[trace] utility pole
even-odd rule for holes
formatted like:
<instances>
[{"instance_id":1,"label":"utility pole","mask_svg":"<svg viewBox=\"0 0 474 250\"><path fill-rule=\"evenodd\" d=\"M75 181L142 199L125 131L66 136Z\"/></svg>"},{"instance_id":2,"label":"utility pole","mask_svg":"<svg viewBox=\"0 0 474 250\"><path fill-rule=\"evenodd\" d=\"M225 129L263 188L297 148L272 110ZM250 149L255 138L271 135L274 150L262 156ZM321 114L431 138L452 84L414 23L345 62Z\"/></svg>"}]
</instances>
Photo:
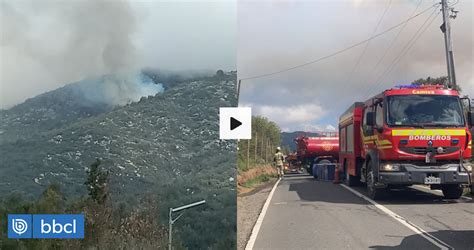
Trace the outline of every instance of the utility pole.
<instances>
[{"instance_id":1,"label":"utility pole","mask_svg":"<svg viewBox=\"0 0 474 250\"><path fill-rule=\"evenodd\" d=\"M250 169L249 165L250 153L250 140L247 140L248 144L247 142L247 169Z\"/></svg>"},{"instance_id":2,"label":"utility pole","mask_svg":"<svg viewBox=\"0 0 474 250\"><path fill-rule=\"evenodd\" d=\"M268 153L267 158L269 162L271 162L270 157L271 159L270 154L271 156L271 146L272 148L271 143L269 138L268 141Z\"/></svg>"},{"instance_id":3,"label":"utility pole","mask_svg":"<svg viewBox=\"0 0 474 250\"><path fill-rule=\"evenodd\" d=\"M171 250L172 250L172 228L173 224L172 213L172 208L170 208L169 211L169 228L168 237L169 235L168 244L168 249Z\"/></svg>"},{"instance_id":4,"label":"utility pole","mask_svg":"<svg viewBox=\"0 0 474 250\"><path fill-rule=\"evenodd\" d=\"M201 205L205 204L206 203L205 199L200 201L189 204L176 208L169 208L169 228L168 237L169 235L168 244L168 249L171 250L172 250L172 236L173 224L182 216L185 209L187 209ZM175 218L173 218L173 212L180 212L178 211L184 211Z\"/></svg>"},{"instance_id":5,"label":"utility pole","mask_svg":"<svg viewBox=\"0 0 474 250\"><path fill-rule=\"evenodd\" d=\"M239 102L240 92L241 80L239 80L236 87L237 87L237 92L236 90L237 94L236 98L237 100L237 105Z\"/></svg>"},{"instance_id":6,"label":"utility pole","mask_svg":"<svg viewBox=\"0 0 474 250\"><path fill-rule=\"evenodd\" d=\"M258 140L258 135L257 137L258 133L256 131L255 134L255 150L254 155L255 165L257 162L257 148L258 142L257 144Z\"/></svg>"},{"instance_id":7,"label":"utility pole","mask_svg":"<svg viewBox=\"0 0 474 250\"><path fill-rule=\"evenodd\" d=\"M268 152L267 154L268 148L268 143L269 145L268 140L267 138L265 141L265 149L264 153L265 163L267 163L268 157Z\"/></svg>"},{"instance_id":8,"label":"utility pole","mask_svg":"<svg viewBox=\"0 0 474 250\"><path fill-rule=\"evenodd\" d=\"M266 151L267 147L266 145L266 141L263 135L262 134L262 139L261 152L261 156L264 161L265 164L266 162Z\"/></svg>"},{"instance_id":9,"label":"utility pole","mask_svg":"<svg viewBox=\"0 0 474 250\"><path fill-rule=\"evenodd\" d=\"M441 0L442 8L443 19L443 23L440 28L444 35L445 42L446 58L447 66L448 80L448 84L451 88L456 86L456 79L455 75L454 62L452 46L451 34L450 17L455 18L457 11L454 11L451 7L451 10L448 5L447 0ZM454 15L450 15L450 11L452 11Z\"/></svg>"}]
</instances>

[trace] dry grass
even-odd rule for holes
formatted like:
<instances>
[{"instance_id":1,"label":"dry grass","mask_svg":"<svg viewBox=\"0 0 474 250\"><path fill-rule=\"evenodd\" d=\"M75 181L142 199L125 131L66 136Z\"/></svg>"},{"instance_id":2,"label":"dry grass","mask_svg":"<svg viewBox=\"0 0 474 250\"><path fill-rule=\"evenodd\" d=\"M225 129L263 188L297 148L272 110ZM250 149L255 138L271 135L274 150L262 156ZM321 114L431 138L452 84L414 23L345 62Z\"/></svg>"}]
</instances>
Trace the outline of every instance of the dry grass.
<instances>
[{"instance_id":1,"label":"dry grass","mask_svg":"<svg viewBox=\"0 0 474 250\"><path fill-rule=\"evenodd\" d=\"M251 186L247 185L249 182L253 182L263 176L276 176L277 172L275 168L269 165L259 165L261 166L256 166L246 171L242 172L239 173L237 177L238 191L239 194L246 193L252 190L253 190L254 186L252 184ZM261 184L259 183L254 183L257 184Z\"/></svg>"},{"instance_id":2,"label":"dry grass","mask_svg":"<svg viewBox=\"0 0 474 250\"><path fill-rule=\"evenodd\" d=\"M269 165L260 165L262 166L257 166L250 169L244 172L239 173L237 177L237 181L238 185L242 185L246 182L251 179L254 179L259 176L263 174L277 174L277 172L275 168Z\"/></svg>"}]
</instances>

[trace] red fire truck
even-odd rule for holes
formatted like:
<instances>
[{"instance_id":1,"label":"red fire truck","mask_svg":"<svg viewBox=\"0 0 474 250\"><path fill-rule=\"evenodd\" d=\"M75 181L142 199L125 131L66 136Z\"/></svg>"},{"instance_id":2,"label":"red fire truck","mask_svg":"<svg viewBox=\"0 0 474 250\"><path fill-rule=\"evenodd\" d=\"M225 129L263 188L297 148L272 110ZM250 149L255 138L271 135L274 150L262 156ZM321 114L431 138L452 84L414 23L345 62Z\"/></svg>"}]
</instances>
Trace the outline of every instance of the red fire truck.
<instances>
[{"instance_id":1,"label":"red fire truck","mask_svg":"<svg viewBox=\"0 0 474 250\"><path fill-rule=\"evenodd\" d=\"M309 174L313 175L312 174L312 167L313 163L332 163L336 162L339 158L339 140L337 132L319 132L318 136L308 137L304 135L299 136L294 140L297 145L297 158L307 170Z\"/></svg>"},{"instance_id":2,"label":"red fire truck","mask_svg":"<svg viewBox=\"0 0 474 250\"><path fill-rule=\"evenodd\" d=\"M458 90L448 89L441 85L420 86L414 85L406 85L384 91L364 102L355 102L340 118L339 124L340 144L340 163L344 172L346 184L350 186L361 182L366 184L369 196L374 199L380 199L387 195L390 188L420 184L430 185L432 189L442 189L445 198L456 199L462 195L462 185L467 184L471 181L468 172L472 171L472 164L467 161L471 156L472 146L472 135L468 127L473 127L474 117L470 107L469 99L459 97Z\"/></svg>"}]
</instances>

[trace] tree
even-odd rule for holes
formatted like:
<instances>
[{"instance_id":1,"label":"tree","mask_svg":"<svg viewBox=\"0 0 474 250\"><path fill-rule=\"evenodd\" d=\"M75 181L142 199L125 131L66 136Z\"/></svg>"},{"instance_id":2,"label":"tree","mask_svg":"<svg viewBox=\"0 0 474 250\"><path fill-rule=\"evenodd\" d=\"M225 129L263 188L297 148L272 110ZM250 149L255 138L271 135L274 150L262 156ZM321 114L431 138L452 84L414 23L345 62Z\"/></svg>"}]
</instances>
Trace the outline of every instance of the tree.
<instances>
[{"instance_id":1,"label":"tree","mask_svg":"<svg viewBox=\"0 0 474 250\"><path fill-rule=\"evenodd\" d=\"M274 122L265 117L259 116L252 116L252 138L250 141L244 140L239 141L238 148L239 148L238 161L238 166L239 170L247 171L247 160L249 160L249 165L258 165L263 163L267 163L275 152L273 151L276 147L281 145L281 131L278 125Z\"/></svg>"},{"instance_id":2,"label":"tree","mask_svg":"<svg viewBox=\"0 0 474 250\"><path fill-rule=\"evenodd\" d=\"M426 79L422 78L419 79L412 82L412 84L417 85L439 85L448 86L448 77L446 76L442 76L433 78L429 76ZM461 91L461 89L458 84L453 88L459 91Z\"/></svg>"},{"instance_id":3,"label":"tree","mask_svg":"<svg viewBox=\"0 0 474 250\"><path fill-rule=\"evenodd\" d=\"M87 187L90 198L94 201L99 204L103 204L107 200L108 194L108 180L109 172L103 170L99 168L101 161L100 159L96 159L96 161L92 164L87 172L87 179L85 183Z\"/></svg>"},{"instance_id":4,"label":"tree","mask_svg":"<svg viewBox=\"0 0 474 250\"><path fill-rule=\"evenodd\" d=\"M412 82L412 84L417 85L443 85L447 86L448 82L448 80L446 76L443 76L435 78L428 76L426 79L422 78L419 79Z\"/></svg>"},{"instance_id":5,"label":"tree","mask_svg":"<svg viewBox=\"0 0 474 250\"><path fill-rule=\"evenodd\" d=\"M217 69L216 76L220 77L224 76L224 71L220 69L218 71Z\"/></svg>"},{"instance_id":6,"label":"tree","mask_svg":"<svg viewBox=\"0 0 474 250\"><path fill-rule=\"evenodd\" d=\"M46 188L43 192L40 199L35 203L35 213L47 213L49 214L60 213L63 211L64 207L65 199L61 192L60 191L60 186L57 184L52 184Z\"/></svg>"}]
</instances>

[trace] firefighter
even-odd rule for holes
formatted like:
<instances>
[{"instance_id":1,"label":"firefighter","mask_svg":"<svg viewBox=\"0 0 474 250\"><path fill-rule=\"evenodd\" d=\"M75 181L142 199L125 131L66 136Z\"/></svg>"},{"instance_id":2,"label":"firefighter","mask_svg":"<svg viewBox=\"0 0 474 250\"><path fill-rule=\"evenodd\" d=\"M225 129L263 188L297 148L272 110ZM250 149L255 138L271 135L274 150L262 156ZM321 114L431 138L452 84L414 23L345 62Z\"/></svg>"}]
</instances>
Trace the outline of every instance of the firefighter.
<instances>
[{"instance_id":1,"label":"firefighter","mask_svg":"<svg viewBox=\"0 0 474 250\"><path fill-rule=\"evenodd\" d=\"M275 165L277 169L278 175L280 178L283 177L284 173L284 162L285 156L281 152L281 148L279 147L276 148L276 153L275 153L273 161L274 161L274 165Z\"/></svg>"}]
</instances>

